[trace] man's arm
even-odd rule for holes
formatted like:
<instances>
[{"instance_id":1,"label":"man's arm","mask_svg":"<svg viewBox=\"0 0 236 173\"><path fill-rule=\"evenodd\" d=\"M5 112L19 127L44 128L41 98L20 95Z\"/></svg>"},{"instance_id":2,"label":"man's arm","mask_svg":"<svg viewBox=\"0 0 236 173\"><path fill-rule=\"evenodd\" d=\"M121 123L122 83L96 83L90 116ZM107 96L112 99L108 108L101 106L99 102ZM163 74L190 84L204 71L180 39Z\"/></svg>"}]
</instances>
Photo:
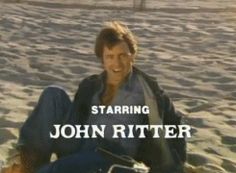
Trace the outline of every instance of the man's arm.
<instances>
[{"instance_id":1,"label":"man's arm","mask_svg":"<svg viewBox=\"0 0 236 173\"><path fill-rule=\"evenodd\" d=\"M181 125L182 121L182 116L178 113L176 112L173 104L168 96L164 93L162 94L163 108L163 121L164 125L177 125L175 126ZM186 160L186 142L185 138L175 138L171 139L167 139L171 152L174 157L174 159L178 162L184 163ZM177 129L176 131L177 135L179 133L179 129Z\"/></svg>"}]
</instances>

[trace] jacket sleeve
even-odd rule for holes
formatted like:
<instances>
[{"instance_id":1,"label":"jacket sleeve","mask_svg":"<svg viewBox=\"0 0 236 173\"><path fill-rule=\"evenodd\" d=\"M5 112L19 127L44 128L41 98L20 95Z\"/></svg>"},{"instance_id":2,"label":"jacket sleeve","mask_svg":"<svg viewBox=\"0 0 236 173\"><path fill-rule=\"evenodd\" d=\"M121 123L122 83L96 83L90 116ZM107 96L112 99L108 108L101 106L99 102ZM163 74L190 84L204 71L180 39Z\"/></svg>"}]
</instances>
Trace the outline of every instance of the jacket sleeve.
<instances>
[{"instance_id":1,"label":"jacket sleeve","mask_svg":"<svg viewBox=\"0 0 236 173\"><path fill-rule=\"evenodd\" d=\"M83 80L79 85L78 89L76 93L73 101L72 110L71 110L74 115L74 117L76 117L78 123L81 124L85 123L85 122L90 114L91 105L92 99L98 87L98 75L93 75Z\"/></svg>"},{"instance_id":2,"label":"jacket sleeve","mask_svg":"<svg viewBox=\"0 0 236 173\"><path fill-rule=\"evenodd\" d=\"M166 125L176 125L178 128L178 125L182 124L182 116L178 113L176 112L173 104L168 96L163 92L162 96L163 120L163 124ZM172 139L167 139L171 152L176 162L179 162L184 163L186 160L186 139L184 138L170 138ZM178 129L174 132L178 134L179 133L179 129L177 128Z\"/></svg>"}]
</instances>

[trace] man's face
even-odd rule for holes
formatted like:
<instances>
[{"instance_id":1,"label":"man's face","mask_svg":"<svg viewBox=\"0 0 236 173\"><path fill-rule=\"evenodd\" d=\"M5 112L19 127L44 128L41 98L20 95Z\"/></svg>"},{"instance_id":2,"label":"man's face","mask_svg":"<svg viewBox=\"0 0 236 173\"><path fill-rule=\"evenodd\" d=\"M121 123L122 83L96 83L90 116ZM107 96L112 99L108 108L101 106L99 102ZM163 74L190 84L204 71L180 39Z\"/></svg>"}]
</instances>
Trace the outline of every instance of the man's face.
<instances>
[{"instance_id":1,"label":"man's face","mask_svg":"<svg viewBox=\"0 0 236 173\"><path fill-rule=\"evenodd\" d=\"M126 78L130 71L131 71L134 60L134 55L131 54L128 47L127 43L123 41L122 41L118 43L111 48L110 49L106 46L104 46L103 55L103 63L104 69L107 73L107 82L113 84L119 84Z\"/></svg>"}]
</instances>

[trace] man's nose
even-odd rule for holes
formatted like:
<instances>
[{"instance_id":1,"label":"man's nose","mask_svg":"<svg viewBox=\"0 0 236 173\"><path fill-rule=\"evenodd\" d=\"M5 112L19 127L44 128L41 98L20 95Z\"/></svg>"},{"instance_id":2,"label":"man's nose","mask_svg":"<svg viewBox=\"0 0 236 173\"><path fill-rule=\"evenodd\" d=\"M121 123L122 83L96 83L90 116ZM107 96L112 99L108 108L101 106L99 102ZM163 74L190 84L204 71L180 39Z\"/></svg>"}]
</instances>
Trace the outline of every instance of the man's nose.
<instances>
[{"instance_id":1,"label":"man's nose","mask_svg":"<svg viewBox=\"0 0 236 173\"><path fill-rule=\"evenodd\" d=\"M121 58L117 56L114 60L114 66L117 67L121 67L122 65L122 63Z\"/></svg>"}]
</instances>

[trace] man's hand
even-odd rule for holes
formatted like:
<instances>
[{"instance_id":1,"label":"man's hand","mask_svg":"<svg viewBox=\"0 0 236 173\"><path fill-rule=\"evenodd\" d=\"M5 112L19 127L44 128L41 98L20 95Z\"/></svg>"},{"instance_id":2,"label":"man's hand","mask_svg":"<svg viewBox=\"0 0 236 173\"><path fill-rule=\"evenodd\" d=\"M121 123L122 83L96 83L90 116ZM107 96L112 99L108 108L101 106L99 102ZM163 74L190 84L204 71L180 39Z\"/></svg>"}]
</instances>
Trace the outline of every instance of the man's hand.
<instances>
[{"instance_id":1,"label":"man's hand","mask_svg":"<svg viewBox=\"0 0 236 173\"><path fill-rule=\"evenodd\" d=\"M11 166L4 168L0 171L2 173L25 173L23 170L23 169L22 165L14 163L14 164L11 165Z\"/></svg>"}]
</instances>

